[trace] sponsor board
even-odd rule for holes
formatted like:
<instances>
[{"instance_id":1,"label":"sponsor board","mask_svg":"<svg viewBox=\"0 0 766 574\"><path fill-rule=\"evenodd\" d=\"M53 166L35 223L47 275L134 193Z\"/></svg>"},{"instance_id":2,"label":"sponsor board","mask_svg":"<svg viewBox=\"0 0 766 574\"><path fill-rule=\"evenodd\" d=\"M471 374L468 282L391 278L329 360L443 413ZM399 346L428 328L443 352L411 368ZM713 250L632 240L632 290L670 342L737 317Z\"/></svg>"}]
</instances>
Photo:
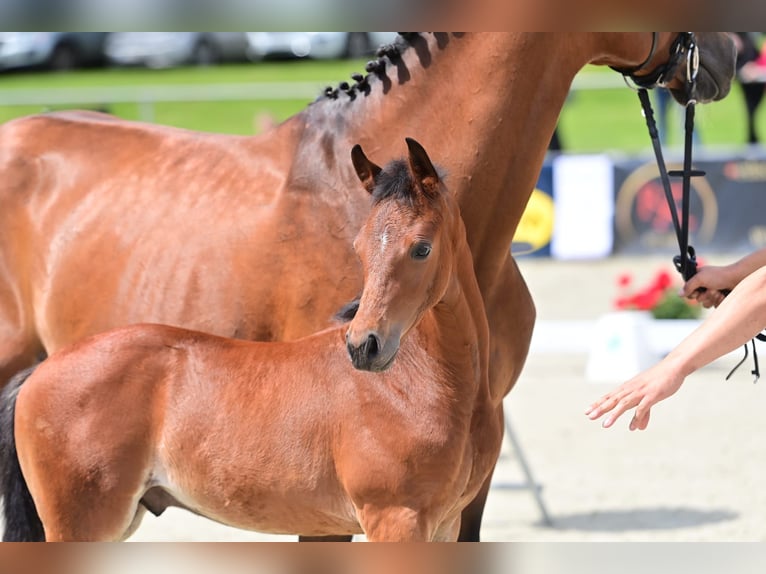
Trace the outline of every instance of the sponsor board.
<instances>
[{"instance_id":1,"label":"sponsor board","mask_svg":"<svg viewBox=\"0 0 766 574\"><path fill-rule=\"evenodd\" d=\"M751 251L766 246L766 156L751 158L734 158L694 161L694 168L705 171L705 176L692 178L690 188L689 243L694 246L698 254ZM678 241L655 161L615 161L615 187L614 252L623 254L678 253ZM671 178L671 187L679 218L682 192L681 178ZM681 163L668 163L668 170L681 169Z\"/></svg>"}]
</instances>

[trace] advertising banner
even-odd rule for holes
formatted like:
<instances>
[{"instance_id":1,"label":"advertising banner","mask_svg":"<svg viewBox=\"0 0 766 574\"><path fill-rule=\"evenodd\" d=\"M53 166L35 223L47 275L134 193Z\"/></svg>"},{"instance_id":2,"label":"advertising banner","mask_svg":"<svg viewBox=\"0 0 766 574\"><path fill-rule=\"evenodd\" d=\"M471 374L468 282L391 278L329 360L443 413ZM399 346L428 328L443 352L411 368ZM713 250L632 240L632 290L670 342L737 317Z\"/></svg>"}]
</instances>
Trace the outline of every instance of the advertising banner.
<instances>
[{"instance_id":1,"label":"advertising banner","mask_svg":"<svg viewBox=\"0 0 766 574\"><path fill-rule=\"evenodd\" d=\"M511 250L514 257L532 257L549 256L554 223L553 180L553 169L550 161L546 161L542 169L536 186L531 195L512 241Z\"/></svg>"},{"instance_id":2,"label":"advertising banner","mask_svg":"<svg viewBox=\"0 0 766 574\"><path fill-rule=\"evenodd\" d=\"M766 153L744 157L694 160L694 168L705 171L705 176L692 179L690 188L689 243L694 246L698 254L747 252L766 246ZM621 254L678 253L678 243L656 163L653 159L633 160L614 160L615 203L614 232L615 241L614 251ZM671 178L673 196L679 216L682 192L681 178ZM683 165L679 162L668 162L668 170L680 170Z\"/></svg>"}]
</instances>

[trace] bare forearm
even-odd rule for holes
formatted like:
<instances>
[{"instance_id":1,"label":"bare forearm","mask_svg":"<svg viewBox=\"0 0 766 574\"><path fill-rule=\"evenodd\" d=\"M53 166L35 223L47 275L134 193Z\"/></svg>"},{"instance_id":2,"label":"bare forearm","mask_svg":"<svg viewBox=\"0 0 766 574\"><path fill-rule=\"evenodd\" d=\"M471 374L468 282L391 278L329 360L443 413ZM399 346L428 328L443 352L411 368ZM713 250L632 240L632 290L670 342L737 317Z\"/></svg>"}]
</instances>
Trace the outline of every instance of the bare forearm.
<instances>
[{"instance_id":1,"label":"bare forearm","mask_svg":"<svg viewBox=\"0 0 766 574\"><path fill-rule=\"evenodd\" d=\"M732 283L731 288L735 286L746 277L762 267L766 266L766 248L754 252L733 263L728 266Z\"/></svg>"},{"instance_id":2,"label":"bare forearm","mask_svg":"<svg viewBox=\"0 0 766 574\"><path fill-rule=\"evenodd\" d=\"M663 360L674 365L679 369L680 374L684 377L746 343L766 327L766 268L762 264L756 271L743 278L736 286L731 293L697 330L691 334Z\"/></svg>"}]
</instances>

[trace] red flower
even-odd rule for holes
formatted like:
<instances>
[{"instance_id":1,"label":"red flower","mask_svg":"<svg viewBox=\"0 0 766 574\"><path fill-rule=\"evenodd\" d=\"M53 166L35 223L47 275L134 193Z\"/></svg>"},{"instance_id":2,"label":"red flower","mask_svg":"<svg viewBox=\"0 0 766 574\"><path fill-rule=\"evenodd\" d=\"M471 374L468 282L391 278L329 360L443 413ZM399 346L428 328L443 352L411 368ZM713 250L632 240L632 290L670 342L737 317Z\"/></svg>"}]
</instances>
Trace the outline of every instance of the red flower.
<instances>
[{"instance_id":1,"label":"red flower","mask_svg":"<svg viewBox=\"0 0 766 574\"><path fill-rule=\"evenodd\" d=\"M629 286L632 282L632 277L629 273L624 273L619 275L617 279L617 283L619 287L625 287Z\"/></svg>"},{"instance_id":2,"label":"red flower","mask_svg":"<svg viewBox=\"0 0 766 574\"><path fill-rule=\"evenodd\" d=\"M666 270L661 270L656 276L654 285L655 285L657 289L666 289L671 286L672 282L671 276Z\"/></svg>"}]
</instances>

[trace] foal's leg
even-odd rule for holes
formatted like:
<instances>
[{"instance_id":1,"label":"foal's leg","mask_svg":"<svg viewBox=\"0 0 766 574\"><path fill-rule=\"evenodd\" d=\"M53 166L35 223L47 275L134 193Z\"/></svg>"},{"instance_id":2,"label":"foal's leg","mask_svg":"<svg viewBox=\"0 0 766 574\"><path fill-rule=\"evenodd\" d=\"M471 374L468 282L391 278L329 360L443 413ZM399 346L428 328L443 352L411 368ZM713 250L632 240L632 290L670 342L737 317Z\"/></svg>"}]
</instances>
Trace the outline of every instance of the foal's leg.
<instances>
[{"instance_id":1,"label":"foal's leg","mask_svg":"<svg viewBox=\"0 0 766 574\"><path fill-rule=\"evenodd\" d=\"M368 540L372 542L410 542L429 541L431 537L426 526L423 514L411 508L399 506L387 507L378 507L371 505L367 505L357 511L360 523Z\"/></svg>"},{"instance_id":2,"label":"foal's leg","mask_svg":"<svg viewBox=\"0 0 766 574\"><path fill-rule=\"evenodd\" d=\"M93 497L87 494L77 493L73 490L63 495L48 493L36 500L39 514L45 530L46 541L54 542L81 541L120 541L126 539L137 527L143 514L137 503L132 501L132 497L116 496L110 500L108 495Z\"/></svg>"},{"instance_id":3,"label":"foal's leg","mask_svg":"<svg viewBox=\"0 0 766 574\"><path fill-rule=\"evenodd\" d=\"M453 542L457 541L461 528L461 523L460 514L458 516L441 524L437 529L432 540L438 542Z\"/></svg>"},{"instance_id":4,"label":"foal's leg","mask_svg":"<svg viewBox=\"0 0 766 574\"><path fill-rule=\"evenodd\" d=\"M47 410L41 394L51 394L50 385L39 384L30 388L17 404L16 423L19 461L48 541L118 541L124 539L136 524L139 502L144 493L151 463L147 447L138 440L130 440L139 430L129 423L129 413L111 425L102 421L98 424L77 424L83 421L71 421L69 433L62 437L62 429L66 429L64 417L46 416ZM38 431L37 426L40 420L48 422L47 429ZM143 413L139 408L131 414ZM104 414L110 410L102 405ZM115 430L118 421L120 431Z\"/></svg>"}]
</instances>

